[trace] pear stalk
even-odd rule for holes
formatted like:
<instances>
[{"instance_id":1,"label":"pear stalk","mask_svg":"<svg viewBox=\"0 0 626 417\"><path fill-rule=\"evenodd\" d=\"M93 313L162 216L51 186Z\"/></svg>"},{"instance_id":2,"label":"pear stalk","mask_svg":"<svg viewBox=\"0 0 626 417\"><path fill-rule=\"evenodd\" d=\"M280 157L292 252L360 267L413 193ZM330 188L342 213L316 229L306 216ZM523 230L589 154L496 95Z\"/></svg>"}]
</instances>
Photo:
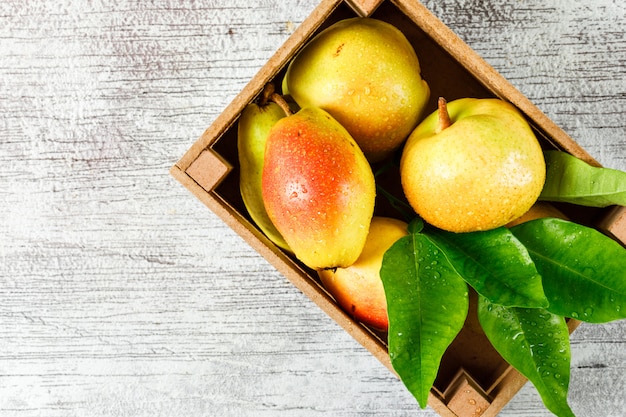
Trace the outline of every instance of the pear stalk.
<instances>
[{"instance_id":1,"label":"pear stalk","mask_svg":"<svg viewBox=\"0 0 626 417\"><path fill-rule=\"evenodd\" d=\"M436 129L436 133L439 133L449 127L452 123L447 108L447 102L444 97L439 97L438 102L438 124Z\"/></svg>"},{"instance_id":2,"label":"pear stalk","mask_svg":"<svg viewBox=\"0 0 626 417\"><path fill-rule=\"evenodd\" d=\"M279 106L285 113L286 117L292 115L293 113L289 105L285 99L279 94L275 90L275 86L271 83L267 83L263 89L259 105L262 106L266 105L269 102L273 102Z\"/></svg>"},{"instance_id":3,"label":"pear stalk","mask_svg":"<svg viewBox=\"0 0 626 417\"><path fill-rule=\"evenodd\" d=\"M270 96L270 100L275 103L285 112L286 116L291 116L293 113L289 105L285 99L279 94L275 92Z\"/></svg>"}]
</instances>

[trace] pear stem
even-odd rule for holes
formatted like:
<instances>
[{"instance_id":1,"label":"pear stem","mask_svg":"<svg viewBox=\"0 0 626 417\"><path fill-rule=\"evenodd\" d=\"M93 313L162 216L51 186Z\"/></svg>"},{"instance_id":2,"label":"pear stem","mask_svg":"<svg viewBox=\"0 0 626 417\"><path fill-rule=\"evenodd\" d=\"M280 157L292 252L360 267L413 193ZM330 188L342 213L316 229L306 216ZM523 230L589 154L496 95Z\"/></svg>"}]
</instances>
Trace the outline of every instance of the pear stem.
<instances>
[{"instance_id":1,"label":"pear stem","mask_svg":"<svg viewBox=\"0 0 626 417\"><path fill-rule=\"evenodd\" d=\"M266 105L267 105L270 100L271 95L275 93L275 86L271 83L267 83L264 87L258 104L262 107Z\"/></svg>"},{"instance_id":2,"label":"pear stem","mask_svg":"<svg viewBox=\"0 0 626 417\"><path fill-rule=\"evenodd\" d=\"M287 117L293 114L289 105L285 99L279 94L275 92L270 96L270 100L277 104L285 113Z\"/></svg>"},{"instance_id":3,"label":"pear stem","mask_svg":"<svg viewBox=\"0 0 626 417\"><path fill-rule=\"evenodd\" d=\"M447 108L447 102L444 97L439 97L438 102L438 124L436 129L436 133L439 133L450 126L452 123Z\"/></svg>"},{"instance_id":4,"label":"pear stem","mask_svg":"<svg viewBox=\"0 0 626 417\"><path fill-rule=\"evenodd\" d=\"M269 101L276 103L285 113L287 117L293 114L289 105L285 99L281 95L276 92L274 84L270 83L267 83L264 88L261 94L261 97L259 101L259 105L263 106L267 105Z\"/></svg>"}]
</instances>

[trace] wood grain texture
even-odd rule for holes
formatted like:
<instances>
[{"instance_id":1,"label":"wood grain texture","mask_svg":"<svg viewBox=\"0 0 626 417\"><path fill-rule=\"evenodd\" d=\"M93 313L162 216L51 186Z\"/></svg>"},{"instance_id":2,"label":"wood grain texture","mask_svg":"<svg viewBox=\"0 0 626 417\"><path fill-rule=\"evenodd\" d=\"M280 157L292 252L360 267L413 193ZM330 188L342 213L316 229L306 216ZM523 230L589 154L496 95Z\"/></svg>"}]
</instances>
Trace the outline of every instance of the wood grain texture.
<instances>
[{"instance_id":1,"label":"wood grain texture","mask_svg":"<svg viewBox=\"0 0 626 417\"><path fill-rule=\"evenodd\" d=\"M309 301L169 175L168 170L318 3L304 0L261 0L252 7L244 0L138 1L6 0L0 3L0 276L0 415L9 417L190 416L436 416L432 409L421 410L395 377ZM426 0L426 5L605 166L626 170L626 33L626 5L620 0ZM626 407L626 322L581 326L572 337L571 405L579 417L623 417ZM534 388L527 384L499 415L507 417L549 417Z\"/></svg>"}]
</instances>

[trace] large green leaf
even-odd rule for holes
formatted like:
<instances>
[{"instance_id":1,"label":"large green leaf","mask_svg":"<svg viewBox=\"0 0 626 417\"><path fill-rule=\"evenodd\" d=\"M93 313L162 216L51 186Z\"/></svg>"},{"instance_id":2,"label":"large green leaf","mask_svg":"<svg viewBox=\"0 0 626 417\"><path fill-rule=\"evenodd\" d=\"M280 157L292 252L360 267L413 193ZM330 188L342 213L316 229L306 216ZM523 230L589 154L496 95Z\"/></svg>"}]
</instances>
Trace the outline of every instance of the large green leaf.
<instances>
[{"instance_id":1,"label":"large green leaf","mask_svg":"<svg viewBox=\"0 0 626 417\"><path fill-rule=\"evenodd\" d=\"M503 227L483 232L461 233L452 233L429 227L424 233L433 239L444 251L449 261L459 274L480 294L486 297L492 302L507 306L528 307L545 307L549 304L543 292L542 280L527 250L521 243L507 228Z\"/></svg>"},{"instance_id":2,"label":"large green leaf","mask_svg":"<svg viewBox=\"0 0 626 417\"><path fill-rule=\"evenodd\" d=\"M385 253L380 273L383 283L387 300L389 322L388 339L389 353L392 365L407 388L414 396L422 408L426 407L429 393L436 377L443 354L463 326L468 310L468 289L466 284L447 261L440 249L425 235L413 229L413 233L400 239Z\"/></svg>"},{"instance_id":3,"label":"large green leaf","mask_svg":"<svg viewBox=\"0 0 626 417\"><path fill-rule=\"evenodd\" d=\"M570 356L569 333L564 318L542 309L532 309L501 306L491 303L480 295L479 299L478 316L483 330L494 347L506 361L527 378L536 388L547 408L559 417L573 417L574 415L567 402L570 374Z\"/></svg>"},{"instance_id":4,"label":"large green leaf","mask_svg":"<svg viewBox=\"0 0 626 417\"><path fill-rule=\"evenodd\" d=\"M568 221L551 218L544 218L527 222L511 228L512 232L527 248L543 278L544 291L550 303L548 309L552 313L581 320L586 322L601 323L626 318L626 249L613 240L594 229Z\"/></svg>"},{"instance_id":5,"label":"large green leaf","mask_svg":"<svg viewBox=\"0 0 626 417\"><path fill-rule=\"evenodd\" d=\"M566 202L584 206L599 207L604 207L612 205L626 205L626 172L602 167L594 167L579 159L567 153L559 151L545 151L544 156L547 168L545 184L539 198L541 200L560 202Z\"/></svg>"}]
</instances>

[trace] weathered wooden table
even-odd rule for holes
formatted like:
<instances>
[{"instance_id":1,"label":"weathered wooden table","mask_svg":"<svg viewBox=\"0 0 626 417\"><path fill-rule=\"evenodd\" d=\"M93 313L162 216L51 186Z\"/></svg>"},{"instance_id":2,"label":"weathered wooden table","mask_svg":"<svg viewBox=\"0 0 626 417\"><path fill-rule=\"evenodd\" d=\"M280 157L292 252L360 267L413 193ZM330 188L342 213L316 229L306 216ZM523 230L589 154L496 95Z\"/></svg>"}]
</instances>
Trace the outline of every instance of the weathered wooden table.
<instances>
[{"instance_id":1,"label":"weathered wooden table","mask_svg":"<svg viewBox=\"0 0 626 417\"><path fill-rule=\"evenodd\" d=\"M283 0L247 1L84 1L4 0L0 5L0 411L2 417L178 416L434 416L432 409L420 410L401 383L169 175L168 170L318 3L314 1ZM425 4L605 166L626 170L626 4L620 0L473 0L426 0ZM580 417L622 417L626 412L626 321L602 325L582 325L572 336L571 406ZM534 417L551 416L529 383L502 412L501 416Z\"/></svg>"}]
</instances>

